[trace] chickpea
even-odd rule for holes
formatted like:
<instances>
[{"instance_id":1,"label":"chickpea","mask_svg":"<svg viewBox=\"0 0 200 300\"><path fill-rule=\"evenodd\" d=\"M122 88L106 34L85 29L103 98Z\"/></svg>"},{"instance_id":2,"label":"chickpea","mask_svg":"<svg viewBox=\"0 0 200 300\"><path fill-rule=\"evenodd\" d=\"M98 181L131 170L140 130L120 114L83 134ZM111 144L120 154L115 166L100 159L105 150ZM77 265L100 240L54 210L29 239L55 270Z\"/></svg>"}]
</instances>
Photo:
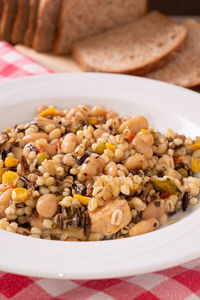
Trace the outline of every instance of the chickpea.
<instances>
[{"instance_id":1,"label":"chickpea","mask_svg":"<svg viewBox=\"0 0 200 300\"><path fill-rule=\"evenodd\" d=\"M101 137L104 132L104 130L100 128L97 128L94 132L94 136L96 140L100 137Z\"/></svg>"},{"instance_id":2,"label":"chickpea","mask_svg":"<svg viewBox=\"0 0 200 300\"><path fill-rule=\"evenodd\" d=\"M130 171L130 169L137 169L141 167L143 162L145 161L143 160L145 160L143 155L138 153L135 154L126 159L124 164L126 168L127 167Z\"/></svg>"},{"instance_id":3,"label":"chickpea","mask_svg":"<svg viewBox=\"0 0 200 300\"><path fill-rule=\"evenodd\" d=\"M61 137L62 133L60 128L57 128L55 129L49 133L49 141L53 141L55 139L59 139Z\"/></svg>"},{"instance_id":4,"label":"chickpea","mask_svg":"<svg viewBox=\"0 0 200 300\"><path fill-rule=\"evenodd\" d=\"M56 155L57 151L56 150L56 145L54 144L47 144L43 146L44 149L50 157Z\"/></svg>"},{"instance_id":5,"label":"chickpea","mask_svg":"<svg viewBox=\"0 0 200 300\"><path fill-rule=\"evenodd\" d=\"M157 218L159 220L162 215L167 211L166 203L165 200L161 199L160 200L156 200L149 203L146 208L142 213L142 219Z\"/></svg>"},{"instance_id":6,"label":"chickpea","mask_svg":"<svg viewBox=\"0 0 200 300\"><path fill-rule=\"evenodd\" d=\"M12 193L13 189L11 188L2 193L2 195L0 197L0 218L4 217L5 215L5 209L9 206L10 202L12 199Z\"/></svg>"},{"instance_id":7,"label":"chickpea","mask_svg":"<svg viewBox=\"0 0 200 300\"><path fill-rule=\"evenodd\" d=\"M62 150L62 152L67 153L72 153L75 149L77 145L77 136L73 133L70 133L66 134L63 140L61 148Z\"/></svg>"},{"instance_id":8,"label":"chickpea","mask_svg":"<svg viewBox=\"0 0 200 300\"><path fill-rule=\"evenodd\" d=\"M113 177L117 176L117 172L118 170L117 166L115 162L111 162L107 164L104 169L104 173L107 175L113 176Z\"/></svg>"},{"instance_id":9,"label":"chickpea","mask_svg":"<svg viewBox=\"0 0 200 300\"><path fill-rule=\"evenodd\" d=\"M147 129L148 127L148 121L142 116L136 116L134 117L129 119L120 126L118 130L119 132L120 133L121 133L126 129L128 128L129 129L136 134L138 132L142 129Z\"/></svg>"},{"instance_id":10,"label":"chickpea","mask_svg":"<svg viewBox=\"0 0 200 300\"><path fill-rule=\"evenodd\" d=\"M38 200L36 205L36 209L38 213L41 217L48 218L50 218L54 216L57 210L58 206L59 199L54 195L52 194L48 194L41 196Z\"/></svg>"},{"instance_id":11,"label":"chickpea","mask_svg":"<svg viewBox=\"0 0 200 300\"><path fill-rule=\"evenodd\" d=\"M151 232L159 228L159 223L157 219L153 218L149 218L149 219L142 221L141 221L133 226L129 231L129 235L131 236L135 236L140 235Z\"/></svg>"},{"instance_id":12,"label":"chickpea","mask_svg":"<svg viewBox=\"0 0 200 300\"><path fill-rule=\"evenodd\" d=\"M144 140L139 137L141 136L136 136L134 140L134 144L136 151L141 153L144 154L144 155L146 159L150 159L152 157L153 153L152 147L147 144Z\"/></svg>"},{"instance_id":13,"label":"chickpea","mask_svg":"<svg viewBox=\"0 0 200 300\"><path fill-rule=\"evenodd\" d=\"M32 133L24 136L23 140L25 143L26 144L30 142L35 142L36 140L43 139L48 140L48 135L46 133L40 132L36 132L38 133Z\"/></svg>"},{"instance_id":14,"label":"chickpea","mask_svg":"<svg viewBox=\"0 0 200 300\"><path fill-rule=\"evenodd\" d=\"M99 174L103 170L105 163L102 157L90 157L86 159L82 166L80 170L80 174L86 178L91 178Z\"/></svg>"},{"instance_id":15,"label":"chickpea","mask_svg":"<svg viewBox=\"0 0 200 300\"><path fill-rule=\"evenodd\" d=\"M96 106L92 108L91 111L91 115L96 117L101 116L105 117L106 113L106 111L104 107L100 106Z\"/></svg>"},{"instance_id":16,"label":"chickpea","mask_svg":"<svg viewBox=\"0 0 200 300\"><path fill-rule=\"evenodd\" d=\"M48 108L48 106L44 105L42 105L38 107L37 112L39 114Z\"/></svg>"}]
</instances>

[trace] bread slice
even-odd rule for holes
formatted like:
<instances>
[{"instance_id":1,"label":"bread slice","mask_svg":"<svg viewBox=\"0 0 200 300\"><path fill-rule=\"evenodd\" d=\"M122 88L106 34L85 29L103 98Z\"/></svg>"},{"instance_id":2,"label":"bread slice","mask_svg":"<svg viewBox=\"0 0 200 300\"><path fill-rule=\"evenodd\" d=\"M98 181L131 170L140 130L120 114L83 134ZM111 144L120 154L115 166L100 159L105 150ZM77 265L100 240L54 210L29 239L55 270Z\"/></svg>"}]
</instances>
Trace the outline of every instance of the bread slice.
<instances>
[{"instance_id":1,"label":"bread slice","mask_svg":"<svg viewBox=\"0 0 200 300\"><path fill-rule=\"evenodd\" d=\"M55 33L56 33L59 16L60 10L61 0L40 0L39 10L38 13L38 17L37 26L33 43L33 47L36 51L43 52L47 52L52 51L55 38ZM68 0L63 0L66 1Z\"/></svg>"},{"instance_id":2,"label":"bread slice","mask_svg":"<svg viewBox=\"0 0 200 300\"><path fill-rule=\"evenodd\" d=\"M17 0L17 12L15 21L13 27L11 39L13 44L22 43L23 43L24 39L24 37L28 22L29 10L29 1L25 0Z\"/></svg>"},{"instance_id":3,"label":"bread slice","mask_svg":"<svg viewBox=\"0 0 200 300\"><path fill-rule=\"evenodd\" d=\"M147 9L147 0L64 0L62 6L61 12L58 32L56 41L54 49L55 53L60 54L64 54L68 53L73 42L77 41L84 38L89 37L95 34L101 33L103 31L125 24L134 18L145 14Z\"/></svg>"},{"instance_id":4,"label":"bread slice","mask_svg":"<svg viewBox=\"0 0 200 300\"><path fill-rule=\"evenodd\" d=\"M84 71L119 73L143 75L158 67L161 62L164 63L168 55L182 44L186 37L186 29L181 25L177 24L167 17L155 11L143 17L119 28L114 29L90 38L73 44L72 48L74 57Z\"/></svg>"},{"instance_id":5,"label":"bread slice","mask_svg":"<svg viewBox=\"0 0 200 300\"><path fill-rule=\"evenodd\" d=\"M38 12L39 0L29 0L29 15L27 27L25 34L24 40L24 44L27 46L32 47L33 39L35 32L36 28L37 18Z\"/></svg>"},{"instance_id":6,"label":"bread slice","mask_svg":"<svg viewBox=\"0 0 200 300\"><path fill-rule=\"evenodd\" d=\"M17 9L17 0L3 0L3 9L1 21L0 26L0 35L2 40L7 40L5 41L11 42L11 37L13 26L15 20Z\"/></svg>"},{"instance_id":7,"label":"bread slice","mask_svg":"<svg viewBox=\"0 0 200 300\"><path fill-rule=\"evenodd\" d=\"M200 23L191 19L187 19L183 24L188 32L188 36L186 41L185 46L181 52L177 55L175 57L172 61L162 68L152 73L148 74L148 78L150 78L168 82L184 87L194 87L200 84L200 27Z\"/></svg>"},{"instance_id":8,"label":"bread slice","mask_svg":"<svg viewBox=\"0 0 200 300\"><path fill-rule=\"evenodd\" d=\"M0 0L0 21L1 19L1 18L3 10L3 0Z\"/></svg>"}]
</instances>

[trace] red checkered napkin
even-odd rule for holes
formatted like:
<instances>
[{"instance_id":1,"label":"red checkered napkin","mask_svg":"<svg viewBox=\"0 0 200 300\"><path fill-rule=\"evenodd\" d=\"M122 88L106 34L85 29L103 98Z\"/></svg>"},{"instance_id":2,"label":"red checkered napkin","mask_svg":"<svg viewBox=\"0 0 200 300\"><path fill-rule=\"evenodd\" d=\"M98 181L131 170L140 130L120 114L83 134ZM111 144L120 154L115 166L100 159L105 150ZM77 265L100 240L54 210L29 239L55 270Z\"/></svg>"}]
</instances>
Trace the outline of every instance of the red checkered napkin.
<instances>
[{"instance_id":1,"label":"red checkered napkin","mask_svg":"<svg viewBox=\"0 0 200 300\"><path fill-rule=\"evenodd\" d=\"M200 259L174 268L149 274L120 279L84 281L44 279L40 279L25 276L21 276L0 272L0 300L54 300L64 299L75 300L155 300L195 300L200 299ZM12 47L6 43L0 41L0 80L5 80L18 77L40 74L53 73L53 72L21 54Z\"/></svg>"},{"instance_id":2,"label":"red checkered napkin","mask_svg":"<svg viewBox=\"0 0 200 300\"><path fill-rule=\"evenodd\" d=\"M0 81L3 80L20 77L27 76L38 75L40 74L53 73L52 71L45 67L40 65L34 61L32 59L25 56L16 50L6 42L0 42Z\"/></svg>"}]
</instances>

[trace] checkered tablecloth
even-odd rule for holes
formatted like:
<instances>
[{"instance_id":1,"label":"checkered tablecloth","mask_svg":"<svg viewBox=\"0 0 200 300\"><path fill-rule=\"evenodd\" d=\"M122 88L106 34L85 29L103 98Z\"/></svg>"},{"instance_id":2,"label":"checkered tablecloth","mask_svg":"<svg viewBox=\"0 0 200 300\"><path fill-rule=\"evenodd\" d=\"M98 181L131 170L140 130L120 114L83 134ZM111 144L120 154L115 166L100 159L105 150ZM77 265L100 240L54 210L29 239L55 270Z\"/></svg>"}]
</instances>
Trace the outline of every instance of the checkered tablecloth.
<instances>
[{"instance_id":1,"label":"checkered tablecloth","mask_svg":"<svg viewBox=\"0 0 200 300\"><path fill-rule=\"evenodd\" d=\"M0 272L0 300L55 300L63 299L76 300L137 300L195 300L200 299L200 259L173 268L153 273L121 279L99 280L91 280L87 281L79 280L59 280L29 277L16 275L4 272ZM52 71L40 65L16 51L16 50L4 42L0 42L0 80L7 80L11 78L40 74L52 73Z\"/></svg>"}]
</instances>

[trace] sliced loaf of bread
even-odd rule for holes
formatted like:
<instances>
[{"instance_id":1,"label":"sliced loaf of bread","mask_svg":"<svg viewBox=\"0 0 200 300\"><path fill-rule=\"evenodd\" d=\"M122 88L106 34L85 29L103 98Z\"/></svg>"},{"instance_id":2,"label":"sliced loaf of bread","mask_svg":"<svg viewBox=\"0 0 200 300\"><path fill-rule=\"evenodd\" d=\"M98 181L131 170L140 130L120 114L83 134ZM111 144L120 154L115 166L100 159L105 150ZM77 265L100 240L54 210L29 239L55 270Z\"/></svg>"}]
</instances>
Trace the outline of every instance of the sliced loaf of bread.
<instances>
[{"instance_id":1,"label":"sliced loaf of bread","mask_svg":"<svg viewBox=\"0 0 200 300\"><path fill-rule=\"evenodd\" d=\"M17 9L17 0L3 0L3 9L0 26L0 36L2 40L7 40L5 41L11 42L11 37L13 26L15 20Z\"/></svg>"},{"instance_id":2,"label":"sliced loaf of bread","mask_svg":"<svg viewBox=\"0 0 200 300\"><path fill-rule=\"evenodd\" d=\"M187 40L183 49L178 55L175 55L174 59L167 64L162 68L152 73L148 74L148 78L150 78L168 82L185 87L192 87L200 85L200 43L197 41L200 41L200 24L194 20L188 18L183 24L188 32Z\"/></svg>"},{"instance_id":3,"label":"sliced loaf of bread","mask_svg":"<svg viewBox=\"0 0 200 300\"><path fill-rule=\"evenodd\" d=\"M35 32L37 20L38 8L39 4L39 0L29 0L29 15L27 27L25 34L24 40L24 44L27 46L31 47L33 42L33 39Z\"/></svg>"},{"instance_id":4,"label":"sliced loaf of bread","mask_svg":"<svg viewBox=\"0 0 200 300\"><path fill-rule=\"evenodd\" d=\"M124 24L136 17L140 16L145 14L147 9L147 0L64 0L62 4L59 26L57 37L54 49L55 53L60 54L65 54L69 52L71 47L72 43L83 38L89 37L93 35L101 32Z\"/></svg>"},{"instance_id":5,"label":"sliced loaf of bread","mask_svg":"<svg viewBox=\"0 0 200 300\"><path fill-rule=\"evenodd\" d=\"M141 18L119 28L114 29L93 37L73 44L72 47L72 52L75 59L84 71L119 73L142 75L146 74L152 70L165 63L170 53L180 47L187 35L185 27L177 24L167 17L155 11L154 11Z\"/></svg>"},{"instance_id":6,"label":"sliced loaf of bread","mask_svg":"<svg viewBox=\"0 0 200 300\"><path fill-rule=\"evenodd\" d=\"M40 0L39 9L38 14L37 25L33 42L33 47L36 51L43 52L47 52L52 51L56 33L58 22L60 12L61 0ZM63 0L66 1L68 0Z\"/></svg>"},{"instance_id":7,"label":"sliced loaf of bread","mask_svg":"<svg viewBox=\"0 0 200 300\"><path fill-rule=\"evenodd\" d=\"M24 37L28 22L29 10L29 1L25 0L17 0L17 12L15 21L13 27L11 39L13 44L23 43L24 41Z\"/></svg>"}]
</instances>

